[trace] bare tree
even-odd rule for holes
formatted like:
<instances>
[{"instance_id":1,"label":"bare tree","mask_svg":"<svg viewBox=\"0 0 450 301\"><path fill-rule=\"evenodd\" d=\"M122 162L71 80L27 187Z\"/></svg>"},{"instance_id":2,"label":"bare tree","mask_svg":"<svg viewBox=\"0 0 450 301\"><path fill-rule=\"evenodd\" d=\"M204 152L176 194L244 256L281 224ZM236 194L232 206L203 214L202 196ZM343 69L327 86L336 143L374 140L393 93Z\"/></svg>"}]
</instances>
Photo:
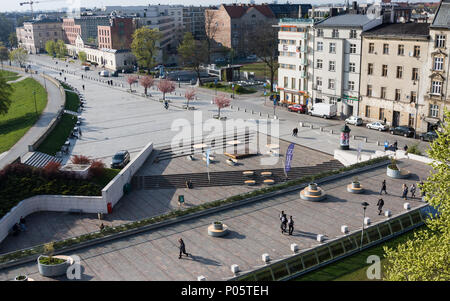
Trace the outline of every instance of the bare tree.
<instances>
[{"instance_id":1,"label":"bare tree","mask_svg":"<svg viewBox=\"0 0 450 301\"><path fill-rule=\"evenodd\" d=\"M216 18L217 14L216 10L209 9L211 10L205 10L205 28L206 38L208 53L208 64L212 63L211 62L211 54L213 51L215 40L218 30L218 24Z\"/></svg>"}]
</instances>

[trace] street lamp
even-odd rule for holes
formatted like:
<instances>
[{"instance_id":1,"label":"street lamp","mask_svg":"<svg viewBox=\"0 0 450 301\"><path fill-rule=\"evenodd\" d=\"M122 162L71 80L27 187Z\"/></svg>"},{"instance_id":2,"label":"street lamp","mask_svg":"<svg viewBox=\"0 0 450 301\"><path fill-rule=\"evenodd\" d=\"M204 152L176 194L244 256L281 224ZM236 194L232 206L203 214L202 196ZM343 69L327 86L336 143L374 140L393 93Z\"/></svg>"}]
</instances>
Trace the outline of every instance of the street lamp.
<instances>
[{"instance_id":1,"label":"street lamp","mask_svg":"<svg viewBox=\"0 0 450 301\"><path fill-rule=\"evenodd\" d=\"M36 92L34 89L33 93L35 106L35 110L36 120L38 120L37 106L36 101Z\"/></svg>"},{"instance_id":2,"label":"street lamp","mask_svg":"<svg viewBox=\"0 0 450 301\"><path fill-rule=\"evenodd\" d=\"M370 205L366 202L364 202L360 204L363 206L363 218L362 233L361 238L360 251L362 248L363 241L364 229L365 213L367 206L368 206Z\"/></svg>"},{"instance_id":3,"label":"street lamp","mask_svg":"<svg viewBox=\"0 0 450 301\"><path fill-rule=\"evenodd\" d=\"M181 77L178 77L179 87L180 88L181 87L180 78Z\"/></svg>"}]
</instances>

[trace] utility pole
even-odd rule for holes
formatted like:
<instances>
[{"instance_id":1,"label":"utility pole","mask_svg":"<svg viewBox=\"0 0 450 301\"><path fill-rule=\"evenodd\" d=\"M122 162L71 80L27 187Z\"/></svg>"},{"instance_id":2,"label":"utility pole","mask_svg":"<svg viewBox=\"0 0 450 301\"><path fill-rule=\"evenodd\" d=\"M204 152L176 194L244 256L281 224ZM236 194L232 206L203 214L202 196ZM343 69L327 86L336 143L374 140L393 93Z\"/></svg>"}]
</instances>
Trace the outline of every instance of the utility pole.
<instances>
[{"instance_id":1,"label":"utility pole","mask_svg":"<svg viewBox=\"0 0 450 301\"><path fill-rule=\"evenodd\" d=\"M38 119L37 107L36 98L36 92L34 89L33 94L34 98L35 108L36 122Z\"/></svg>"}]
</instances>

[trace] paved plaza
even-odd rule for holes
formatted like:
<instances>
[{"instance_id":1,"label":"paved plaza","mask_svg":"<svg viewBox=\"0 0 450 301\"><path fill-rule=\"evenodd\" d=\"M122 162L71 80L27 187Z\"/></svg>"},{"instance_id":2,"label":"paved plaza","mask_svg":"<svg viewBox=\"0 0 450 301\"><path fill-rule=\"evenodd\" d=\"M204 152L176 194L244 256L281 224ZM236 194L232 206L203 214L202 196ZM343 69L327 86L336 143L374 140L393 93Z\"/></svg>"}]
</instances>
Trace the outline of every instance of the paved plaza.
<instances>
[{"instance_id":1,"label":"paved plaza","mask_svg":"<svg viewBox=\"0 0 450 301\"><path fill-rule=\"evenodd\" d=\"M345 187L354 177L348 177L321 185L329 196L321 202L311 202L300 200L298 191L220 212L199 218L79 250L74 253L82 258L83 280L196 280L198 276L203 275L209 280L223 280L232 276L230 269L231 264L238 264L243 272L262 265L261 254L269 253L272 260L280 259L291 254L289 247L291 243L297 243L302 250L319 244L315 239L317 234L324 234L328 240L340 236L340 226L346 224L350 231L361 229L363 215L361 202L365 201L370 204L366 213L373 223L387 218L383 216L379 216L376 207L382 180L387 178L385 166L358 175L358 179L367 190L365 194L357 195L348 193ZM390 210L394 215L404 211L403 205L405 201L401 199L401 186L404 182L409 186L427 177L430 167L417 161L403 160L398 164L412 173L408 180L387 179L387 187L388 195L382 195L385 202L384 210ZM0 280L9 280L20 274L25 274L36 280L49 280L38 273L36 263L32 262L21 266L0 271ZM231 233L224 238L214 238L207 235L207 225L219 219L229 226ZM281 234L278 216L281 210L294 217L295 229L293 236ZM187 252L192 254L191 258L178 259L178 249L177 240L181 236L186 244ZM413 209L424 204L419 198L407 200Z\"/></svg>"}]
</instances>

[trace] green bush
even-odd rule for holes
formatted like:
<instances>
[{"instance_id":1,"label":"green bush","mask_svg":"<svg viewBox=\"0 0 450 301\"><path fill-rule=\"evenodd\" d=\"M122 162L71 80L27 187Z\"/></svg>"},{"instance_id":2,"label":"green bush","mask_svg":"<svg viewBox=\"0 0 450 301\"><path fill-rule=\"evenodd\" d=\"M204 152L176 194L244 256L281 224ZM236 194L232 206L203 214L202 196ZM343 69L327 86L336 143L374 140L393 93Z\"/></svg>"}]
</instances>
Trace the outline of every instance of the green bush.
<instances>
[{"instance_id":1,"label":"green bush","mask_svg":"<svg viewBox=\"0 0 450 301\"><path fill-rule=\"evenodd\" d=\"M419 149L419 145L420 144L416 143L415 144L408 148L407 153L419 155L422 155L422 153Z\"/></svg>"}]
</instances>

